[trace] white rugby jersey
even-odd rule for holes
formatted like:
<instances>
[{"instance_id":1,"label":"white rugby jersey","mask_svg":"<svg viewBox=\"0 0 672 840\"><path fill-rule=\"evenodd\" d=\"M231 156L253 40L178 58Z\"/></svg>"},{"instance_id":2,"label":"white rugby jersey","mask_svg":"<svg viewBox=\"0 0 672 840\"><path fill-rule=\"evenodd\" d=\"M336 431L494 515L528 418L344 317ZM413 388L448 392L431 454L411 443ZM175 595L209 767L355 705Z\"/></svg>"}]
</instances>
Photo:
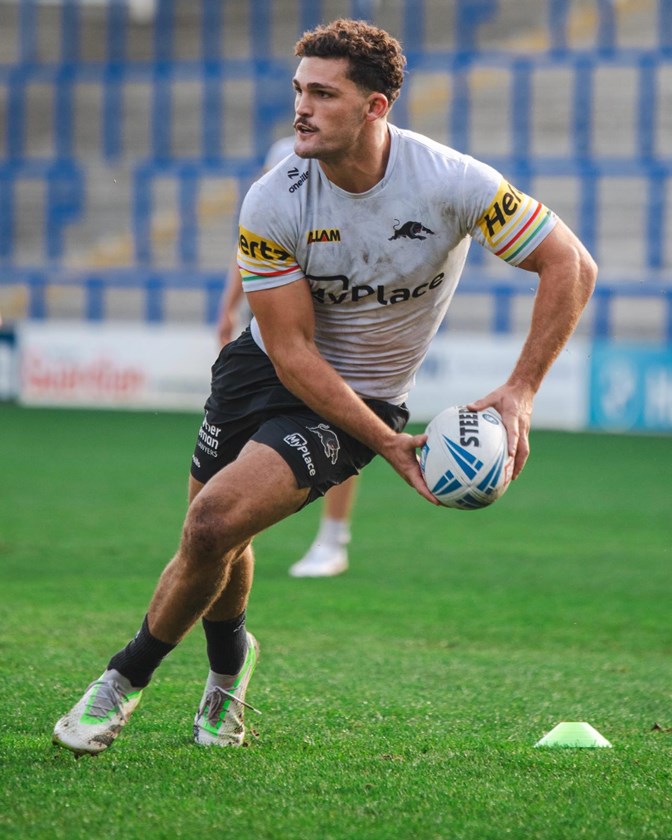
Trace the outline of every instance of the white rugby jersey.
<instances>
[{"instance_id":1,"label":"white rugby jersey","mask_svg":"<svg viewBox=\"0 0 672 840\"><path fill-rule=\"evenodd\" d=\"M370 190L360 194L348 193L331 183L316 160L304 160L293 153L253 185L242 204L237 258L246 292L266 289L308 278L313 297L315 312L315 340L318 350L359 395L399 404L405 401L419 367L451 301L462 272L472 238L492 252L516 266L549 234L557 219L544 205L514 188L493 168L418 134L389 125L391 146L385 177ZM265 349L255 319L251 331L259 346Z\"/></svg>"}]
</instances>

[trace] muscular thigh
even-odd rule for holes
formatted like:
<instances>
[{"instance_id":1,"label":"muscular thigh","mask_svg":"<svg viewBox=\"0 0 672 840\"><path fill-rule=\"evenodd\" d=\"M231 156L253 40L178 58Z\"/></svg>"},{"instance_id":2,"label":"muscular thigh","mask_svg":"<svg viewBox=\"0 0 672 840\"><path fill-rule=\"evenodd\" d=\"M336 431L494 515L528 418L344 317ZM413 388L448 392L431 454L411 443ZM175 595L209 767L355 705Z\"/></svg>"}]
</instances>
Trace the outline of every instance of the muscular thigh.
<instances>
[{"instance_id":1,"label":"muscular thigh","mask_svg":"<svg viewBox=\"0 0 672 840\"><path fill-rule=\"evenodd\" d=\"M292 514L303 506L309 492L307 488L299 488L292 470L281 456L267 445L252 440L245 445L237 458L218 472L204 485L191 477L190 494L191 501L188 516L191 520L206 520L226 537L226 551L245 543L262 530Z\"/></svg>"}]
</instances>

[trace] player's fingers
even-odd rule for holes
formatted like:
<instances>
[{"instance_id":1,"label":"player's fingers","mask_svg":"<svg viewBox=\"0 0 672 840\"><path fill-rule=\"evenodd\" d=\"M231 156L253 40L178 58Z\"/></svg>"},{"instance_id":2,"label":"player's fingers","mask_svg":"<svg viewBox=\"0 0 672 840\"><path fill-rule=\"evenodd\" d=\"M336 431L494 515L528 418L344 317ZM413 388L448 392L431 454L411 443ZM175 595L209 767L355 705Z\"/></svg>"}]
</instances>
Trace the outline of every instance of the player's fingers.
<instances>
[{"instance_id":1,"label":"player's fingers","mask_svg":"<svg viewBox=\"0 0 672 840\"><path fill-rule=\"evenodd\" d=\"M411 436L410 442L412 446L415 450L422 448L428 439L427 435L423 433L418 435Z\"/></svg>"},{"instance_id":2,"label":"player's fingers","mask_svg":"<svg viewBox=\"0 0 672 840\"><path fill-rule=\"evenodd\" d=\"M428 488L421 471L418 466L417 472L408 477L407 478L408 483L424 498L434 505L438 506L440 503Z\"/></svg>"},{"instance_id":3,"label":"player's fingers","mask_svg":"<svg viewBox=\"0 0 672 840\"><path fill-rule=\"evenodd\" d=\"M392 464L406 482L412 487L424 498L434 505L440 504L428 488L420 467L417 452L427 441L427 434L419 435L402 435L404 454L397 466L392 460Z\"/></svg>"},{"instance_id":4,"label":"player's fingers","mask_svg":"<svg viewBox=\"0 0 672 840\"><path fill-rule=\"evenodd\" d=\"M511 457L515 458L517 454L520 440L520 436L517 429L511 427L507 427L508 452Z\"/></svg>"},{"instance_id":5,"label":"player's fingers","mask_svg":"<svg viewBox=\"0 0 672 840\"><path fill-rule=\"evenodd\" d=\"M530 452L528 435L524 432L522 433L516 433L516 444L513 453L514 458L512 480L515 480L522 471L528 458Z\"/></svg>"},{"instance_id":6,"label":"player's fingers","mask_svg":"<svg viewBox=\"0 0 672 840\"><path fill-rule=\"evenodd\" d=\"M439 502L429 489L427 485L416 455L416 463L413 472L414 479L411 484L422 497L426 499L432 504L438 506ZM411 440L415 449L421 449L427 441L428 437L424 432L423 434L412 436Z\"/></svg>"},{"instance_id":7,"label":"player's fingers","mask_svg":"<svg viewBox=\"0 0 672 840\"><path fill-rule=\"evenodd\" d=\"M512 478L515 478L522 468L527 457L525 453L525 444L520 450L521 440L527 441L527 425L519 414L503 405L489 396L470 404L467 409L481 412L487 408L492 408L499 413L507 433L507 449L511 462L511 467L513 471ZM521 463L517 460L522 457Z\"/></svg>"}]
</instances>

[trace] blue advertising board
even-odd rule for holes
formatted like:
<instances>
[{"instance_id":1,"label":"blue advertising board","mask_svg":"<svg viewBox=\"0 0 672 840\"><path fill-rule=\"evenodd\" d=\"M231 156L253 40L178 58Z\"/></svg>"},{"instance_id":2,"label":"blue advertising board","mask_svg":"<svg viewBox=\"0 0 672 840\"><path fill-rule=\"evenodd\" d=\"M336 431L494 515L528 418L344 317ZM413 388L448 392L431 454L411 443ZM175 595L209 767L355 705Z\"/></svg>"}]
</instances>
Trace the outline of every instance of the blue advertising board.
<instances>
[{"instance_id":1,"label":"blue advertising board","mask_svg":"<svg viewBox=\"0 0 672 840\"><path fill-rule=\"evenodd\" d=\"M591 428L617 431L647 431L672 432L672 347L666 345L624 344L609 342L595 342L591 355L589 423Z\"/></svg>"}]
</instances>

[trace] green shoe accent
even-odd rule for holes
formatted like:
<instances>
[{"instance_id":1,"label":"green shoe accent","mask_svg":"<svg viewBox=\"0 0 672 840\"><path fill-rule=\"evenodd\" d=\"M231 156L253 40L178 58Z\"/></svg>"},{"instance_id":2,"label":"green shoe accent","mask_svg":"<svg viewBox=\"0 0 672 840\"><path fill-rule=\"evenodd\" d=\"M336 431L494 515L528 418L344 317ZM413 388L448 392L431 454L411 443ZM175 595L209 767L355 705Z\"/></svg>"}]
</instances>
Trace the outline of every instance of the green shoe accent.
<instances>
[{"instance_id":1,"label":"green shoe accent","mask_svg":"<svg viewBox=\"0 0 672 840\"><path fill-rule=\"evenodd\" d=\"M244 725L244 709L248 708L256 713L261 714L258 710L245 701L245 694L258 660L258 642L248 631L248 647L245 660L241 669L236 675L217 675L210 671L199 709L194 720L194 740L198 745L238 746L242 744L245 732Z\"/></svg>"},{"instance_id":2,"label":"green shoe accent","mask_svg":"<svg viewBox=\"0 0 672 840\"><path fill-rule=\"evenodd\" d=\"M111 720L122 710L119 702L110 708L109 684L101 680L94 684L93 689L88 699L84 713L80 719L80 723L87 725L97 725ZM137 690L121 695L122 702L126 703L137 699L136 706L142 694L142 690ZM104 696L101 696L101 691Z\"/></svg>"},{"instance_id":3,"label":"green shoe accent","mask_svg":"<svg viewBox=\"0 0 672 840\"><path fill-rule=\"evenodd\" d=\"M208 695L209 703L203 710L203 716L207 719L202 728L216 736L226 719L229 708L232 702L238 702L249 708L253 708L236 696L236 691L244 680L249 681L255 669L257 660L257 652L254 644L250 644L247 652L245 661L232 686L229 690L222 689L212 692Z\"/></svg>"},{"instance_id":4,"label":"green shoe accent","mask_svg":"<svg viewBox=\"0 0 672 840\"><path fill-rule=\"evenodd\" d=\"M115 670L108 670L97 680L90 684L85 693L74 707L56 723L52 739L55 744L62 746L79 755L87 754L94 755L106 750L119 735L140 701L143 690L133 688L125 677Z\"/></svg>"}]
</instances>

